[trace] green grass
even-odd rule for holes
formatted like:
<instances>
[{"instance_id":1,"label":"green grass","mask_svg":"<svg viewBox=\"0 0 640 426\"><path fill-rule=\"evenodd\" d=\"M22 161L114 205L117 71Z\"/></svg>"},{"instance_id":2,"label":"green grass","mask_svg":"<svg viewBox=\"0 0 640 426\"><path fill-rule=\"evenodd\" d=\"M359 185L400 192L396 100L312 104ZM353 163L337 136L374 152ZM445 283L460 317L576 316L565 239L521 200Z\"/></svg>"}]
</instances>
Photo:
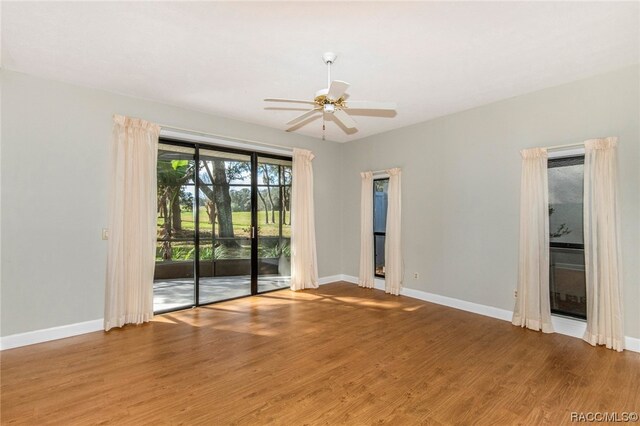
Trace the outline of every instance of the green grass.
<instances>
[{"instance_id":1,"label":"green grass","mask_svg":"<svg viewBox=\"0 0 640 426\"><path fill-rule=\"evenodd\" d=\"M232 212L234 235L235 237L246 238L250 238L251 216L251 212ZM265 224L265 211L258 211L258 228L259 236L279 236L279 212L275 212L275 219L276 223ZM194 230L195 227L194 214L188 211L182 211L182 228L185 230ZM201 232L211 231L213 225L209 223L209 219L205 207L200 207L200 228ZM286 238L290 238L291 232L290 224L282 226L282 236ZM160 228L164 225L164 218L157 218L157 226ZM289 222L289 214L287 214L287 222ZM269 220L272 214L269 211ZM219 226L216 222L216 231Z\"/></svg>"}]
</instances>

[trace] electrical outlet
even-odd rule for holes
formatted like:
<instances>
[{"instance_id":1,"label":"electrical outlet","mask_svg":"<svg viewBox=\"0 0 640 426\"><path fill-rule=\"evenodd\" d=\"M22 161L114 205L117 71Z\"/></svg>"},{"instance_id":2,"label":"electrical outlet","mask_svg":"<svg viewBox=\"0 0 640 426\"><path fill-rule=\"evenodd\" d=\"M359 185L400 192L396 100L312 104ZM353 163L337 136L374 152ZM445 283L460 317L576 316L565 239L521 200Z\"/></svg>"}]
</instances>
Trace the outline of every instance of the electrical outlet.
<instances>
[{"instance_id":1,"label":"electrical outlet","mask_svg":"<svg viewBox=\"0 0 640 426\"><path fill-rule=\"evenodd\" d=\"M102 240L108 240L108 230L107 228L103 228L102 231Z\"/></svg>"},{"instance_id":2,"label":"electrical outlet","mask_svg":"<svg viewBox=\"0 0 640 426\"><path fill-rule=\"evenodd\" d=\"M514 289L513 292L513 297L516 298L518 297L518 293L517 289Z\"/></svg>"},{"instance_id":3,"label":"electrical outlet","mask_svg":"<svg viewBox=\"0 0 640 426\"><path fill-rule=\"evenodd\" d=\"M414 274L414 279L418 279L419 277L419 273L417 272L415 273Z\"/></svg>"}]
</instances>

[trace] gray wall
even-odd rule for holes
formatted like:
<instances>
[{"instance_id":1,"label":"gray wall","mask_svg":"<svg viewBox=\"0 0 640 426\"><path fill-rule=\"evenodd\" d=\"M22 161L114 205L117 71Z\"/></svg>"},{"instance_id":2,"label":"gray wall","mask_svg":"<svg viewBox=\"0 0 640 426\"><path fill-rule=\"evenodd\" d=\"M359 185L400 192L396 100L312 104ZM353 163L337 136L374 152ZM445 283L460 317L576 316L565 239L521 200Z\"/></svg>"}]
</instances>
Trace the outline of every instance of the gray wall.
<instances>
[{"instance_id":1,"label":"gray wall","mask_svg":"<svg viewBox=\"0 0 640 426\"><path fill-rule=\"evenodd\" d=\"M405 286L416 289L506 309L512 309L517 267L520 149L576 142L599 136L619 136L623 240L626 335L640 337L640 214L639 71L638 66L530 94L342 145L156 103L37 78L3 70L0 74L2 86L2 210L1 336L102 318L106 243L100 239L101 228L106 225L107 154L113 113L142 117L152 121L237 137L311 149L314 153L316 219L320 276L358 275L360 171L400 166L403 170L403 245L405 256Z\"/></svg>"},{"instance_id":2,"label":"gray wall","mask_svg":"<svg viewBox=\"0 0 640 426\"><path fill-rule=\"evenodd\" d=\"M114 113L144 118L156 122L258 141L312 149L316 156L314 164L316 219L317 233L319 271L320 277L340 274L340 227L337 203L341 184L339 172L341 145L272 129L143 100L41 79L2 70L2 160L2 217L1 336L102 318L106 259L106 241L101 240L101 229L106 226L108 149Z\"/></svg>"},{"instance_id":3,"label":"gray wall","mask_svg":"<svg viewBox=\"0 0 640 426\"><path fill-rule=\"evenodd\" d=\"M640 337L640 200L639 67L629 68L506 100L346 144L343 151L343 273L358 276L360 171L382 169L397 166L402 168L403 247L405 262L405 287L505 309L513 309L513 292L517 281L520 165L519 149L572 143L603 136L618 136L621 191L622 246L624 267L625 331L628 336ZM413 279L415 271L419 273L419 279Z\"/></svg>"}]
</instances>

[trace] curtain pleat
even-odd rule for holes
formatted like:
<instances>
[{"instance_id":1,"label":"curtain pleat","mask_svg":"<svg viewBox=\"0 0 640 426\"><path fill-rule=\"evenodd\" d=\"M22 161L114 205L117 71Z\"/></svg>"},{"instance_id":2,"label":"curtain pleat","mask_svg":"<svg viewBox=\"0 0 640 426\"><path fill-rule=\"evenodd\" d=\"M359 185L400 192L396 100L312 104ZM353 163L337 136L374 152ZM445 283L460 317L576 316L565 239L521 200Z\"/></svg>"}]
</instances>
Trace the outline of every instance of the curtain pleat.
<instances>
[{"instance_id":1,"label":"curtain pleat","mask_svg":"<svg viewBox=\"0 0 640 426\"><path fill-rule=\"evenodd\" d=\"M610 137L603 139L594 139L585 142L584 189L584 233L587 309L587 327L583 339L592 345L604 345L608 348L621 352L624 348L622 293L622 272L620 250L620 240L617 169L617 156L616 152L617 138Z\"/></svg>"},{"instance_id":2,"label":"curtain pleat","mask_svg":"<svg viewBox=\"0 0 640 426\"><path fill-rule=\"evenodd\" d=\"M110 187L108 225L109 232L105 303L104 329L108 330L114 327L120 327L128 323L139 324L150 320L153 316L153 280L155 261L157 198L157 186L156 175L159 126L146 121L115 115L111 148Z\"/></svg>"},{"instance_id":3,"label":"curtain pleat","mask_svg":"<svg viewBox=\"0 0 640 426\"><path fill-rule=\"evenodd\" d=\"M361 230L360 251L359 286L367 288L374 288L374 250L373 246L374 242L373 231L373 176L372 172L363 172L361 175Z\"/></svg>"},{"instance_id":4,"label":"curtain pleat","mask_svg":"<svg viewBox=\"0 0 640 426\"><path fill-rule=\"evenodd\" d=\"M554 331L551 322L549 290L549 231L547 153L545 148L535 148L521 151L522 161L520 219L519 265L517 295L512 321L514 325L550 333Z\"/></svg>"},{"instance_id":5,"label":"curtain pleat","mask_svg":"<svg viewBox=\"0 0 640 426\"><path fill-rule=\"evenodd\" d=\"M312 161L314 157L311 151L300 149L294 149L292 171L291 220L292 236L291 249L292 253L291 262L291 290L299 290L318 287L318 277L314 212L313 185L313 174Z\"/></svg>"},{"instance_id":6,"label":"curtain pleat","mask_svg":"<svg viewBox=\"0 0 640 426\"><path fill-rule=\"evenodd\" d=\"M385 250L385 292L395 295L399 295L402 288L404 269L401 245L401 172L400 168L393 168L385 171L389 174L388 197L388 205L386 227Z\"/></svg>"}]
</instances>

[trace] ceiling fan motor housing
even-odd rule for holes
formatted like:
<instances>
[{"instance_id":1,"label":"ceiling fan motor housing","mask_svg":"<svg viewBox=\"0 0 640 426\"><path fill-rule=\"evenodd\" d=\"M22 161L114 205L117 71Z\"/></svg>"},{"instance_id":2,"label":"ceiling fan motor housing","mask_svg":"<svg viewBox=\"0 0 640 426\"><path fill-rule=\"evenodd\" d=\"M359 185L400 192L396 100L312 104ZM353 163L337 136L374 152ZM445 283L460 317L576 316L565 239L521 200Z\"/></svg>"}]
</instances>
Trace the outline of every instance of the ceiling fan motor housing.
<instances>
[{"instance_id":1,"label":"ceiling fan motor housing","mask_svg":"<svg viewBox=\"0 0 640 426\"><path fill-rule=\"evenodd\" d=\"M337 56L335 53L331 52L325 52L322 57L324 64L336 62L335 61Z\"/></svg>"}]
</instances>

